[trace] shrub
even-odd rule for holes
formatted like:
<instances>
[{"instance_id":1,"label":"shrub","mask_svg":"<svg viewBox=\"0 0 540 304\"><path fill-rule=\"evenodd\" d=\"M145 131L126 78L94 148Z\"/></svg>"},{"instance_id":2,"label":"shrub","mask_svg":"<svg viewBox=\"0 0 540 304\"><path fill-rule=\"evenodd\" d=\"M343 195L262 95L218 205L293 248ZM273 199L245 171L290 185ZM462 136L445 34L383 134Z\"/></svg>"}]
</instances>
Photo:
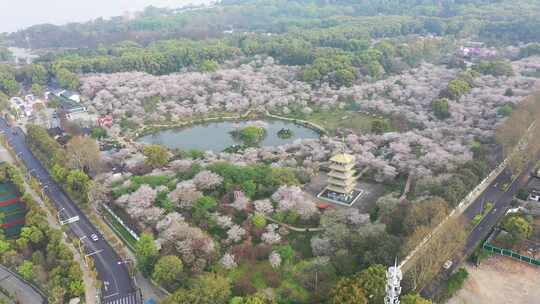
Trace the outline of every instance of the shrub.
<instances>
[{"instance_id":1,"label":"shrub","mask_svg":"<svg viewBox=\"0 0 540 304\"><path fill-rule=\"evenodd\" d=\"M527 189L522 188L520 189L519 189L516 195L517 198L523 200L527 200L529 195L529 193Z\"/></svg>"},{"instance_id":2,"label":"shrub","mask_svg":"<svg viewBox=\"0 0 540 304\"><path fill-rule=\"evenodd\" d=\"M267 222L265 218L260 214L256 213L252 218L252 220L251 220L253 225L258 228L261 229L265 227Z\"/></svg>"},{"instance_id":3,"label":"shrub","mask_svg":"<svg viewBox=\"0 0 540 304\"><path fill-rule=\"evenodd\" d=\"M445 297L450 298L458 291L462 288L464 283L468 276L468 273L466 269L462 268L460 268L456 273L452 274L448 280L447 285Z\"/></svg>"},{"instance_id":4,"label":"shrub","mask_svg":"<svg viewBox=\"0 0 540 304\"><path fill-rule=\"evenodd\" d=\"M234 285L233 289L233 293L239 295L243 295L241 296L252 294L256 292L257 290L251 281L250 276L243 276L237 280Z\"/></svg>"},{"instance_id":5,"label":"shrub","mask_svg":"<svg viewBox=\"0 0 540 304\"><path fill-rule=\"evenodd\" d=\"M448 99L444 98L440 98L433 101L431 105L432 107L433 112L436 117L442 120L443 120L450 117L449 106L449 104Z\"/></svg>"}]
</instances>

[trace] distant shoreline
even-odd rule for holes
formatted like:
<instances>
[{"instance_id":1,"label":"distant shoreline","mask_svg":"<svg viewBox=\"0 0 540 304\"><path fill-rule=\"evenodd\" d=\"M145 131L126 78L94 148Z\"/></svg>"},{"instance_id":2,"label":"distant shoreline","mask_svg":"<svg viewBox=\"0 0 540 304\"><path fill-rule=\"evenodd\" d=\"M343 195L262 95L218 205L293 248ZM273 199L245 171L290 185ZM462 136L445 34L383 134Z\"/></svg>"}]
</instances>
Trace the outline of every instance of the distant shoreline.
<instances>
[{"instance_id":1,"label":"distant shoreline","mask_svg":"<svg viewBox=\"0 0 540 304\"><path fill-rule=\"evenodd\" d=\"M0 3L0 34L9 34L26 29L32 26L39 25L49 24L57 26L62 26L71 23L84 23L93 21L100 18L108 20L114 17L118 17L127 16L141 12L147 7L152 6L171 9L180 9L192 6L209 6L220 2L215 0L120 0L116 8L113 1L107 0L95 0L90 3L78 3L72 0L60 0L59 6L62 6L62 10L55 9L57 6L52 7L45 2L37 4L27 2L33 2L30 0L20 0L16 2L4 1L7 3ZM32 11L27 10L29 6L35 7ZM95 10L101 6L100 12ZM59 17L54 15L59 13ZM35 15L28 14L33 12Z\"/></svg>"}]
</instances>

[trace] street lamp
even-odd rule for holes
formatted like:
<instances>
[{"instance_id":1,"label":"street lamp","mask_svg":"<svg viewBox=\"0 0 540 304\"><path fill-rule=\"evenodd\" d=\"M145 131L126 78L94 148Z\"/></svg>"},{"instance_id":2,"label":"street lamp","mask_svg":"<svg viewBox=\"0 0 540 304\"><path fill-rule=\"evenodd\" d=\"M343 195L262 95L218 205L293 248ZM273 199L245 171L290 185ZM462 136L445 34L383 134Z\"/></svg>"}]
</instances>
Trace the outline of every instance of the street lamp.
<instances>
[{"instance_id":1,"label":"street lamp","mask_svg":"<svg viewBox=\"0 0 540 304\"><path fill-rule=\"evenodd\" d=\"M134 282L135 286L137 285L135 275L135 262L133 259L127 258L128 259L121 260L116 263L119 265L127 265L128 269L128 272L132 278ZM128 267L130 263L132 267Z\"/></svg>"}]
</instances>

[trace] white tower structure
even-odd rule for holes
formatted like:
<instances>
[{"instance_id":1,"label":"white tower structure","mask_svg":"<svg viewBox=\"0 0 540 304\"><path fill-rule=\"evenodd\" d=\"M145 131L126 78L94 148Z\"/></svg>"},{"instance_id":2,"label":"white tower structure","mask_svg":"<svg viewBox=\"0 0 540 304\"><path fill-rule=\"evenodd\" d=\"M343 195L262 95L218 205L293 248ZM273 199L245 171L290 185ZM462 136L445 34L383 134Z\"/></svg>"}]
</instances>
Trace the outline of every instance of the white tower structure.
<instances>
[{"instance_id":1,"label":"white tower structure","mask_svg":"<svg viewBox=\"0 0 540 304\"><path fill-rule=\"evenodd\" d=\"M384 299L384 304L399 304L400 302L399 297L401 293L401 288L400 283L402 279L402 273L400 268L397 264L397 258L394 266L389 267L386 273L387 284L386 287L386 295Z\"/></svg>"}]
</instances>

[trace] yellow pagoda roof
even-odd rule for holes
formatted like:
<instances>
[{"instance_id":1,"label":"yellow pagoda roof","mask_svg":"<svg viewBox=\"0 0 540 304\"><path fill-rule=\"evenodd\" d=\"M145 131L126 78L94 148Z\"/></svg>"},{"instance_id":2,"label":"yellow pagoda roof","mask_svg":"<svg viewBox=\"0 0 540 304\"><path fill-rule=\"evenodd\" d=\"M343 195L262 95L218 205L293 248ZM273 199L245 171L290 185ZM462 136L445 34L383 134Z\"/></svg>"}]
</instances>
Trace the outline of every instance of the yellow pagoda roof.
<instances>
[{"instance_id":1,"label":"yellow pagoda roof","mask_svg":"<svg viewBox=\"0 0 540 304\"><path fill-rule=\"evenodd\" d=\"M333 156L330 160L330 161L338 163L346 164L351 163L355 161L355 157L352 155L345 153L341 153Z\"/></svg>"}]
</instances>

